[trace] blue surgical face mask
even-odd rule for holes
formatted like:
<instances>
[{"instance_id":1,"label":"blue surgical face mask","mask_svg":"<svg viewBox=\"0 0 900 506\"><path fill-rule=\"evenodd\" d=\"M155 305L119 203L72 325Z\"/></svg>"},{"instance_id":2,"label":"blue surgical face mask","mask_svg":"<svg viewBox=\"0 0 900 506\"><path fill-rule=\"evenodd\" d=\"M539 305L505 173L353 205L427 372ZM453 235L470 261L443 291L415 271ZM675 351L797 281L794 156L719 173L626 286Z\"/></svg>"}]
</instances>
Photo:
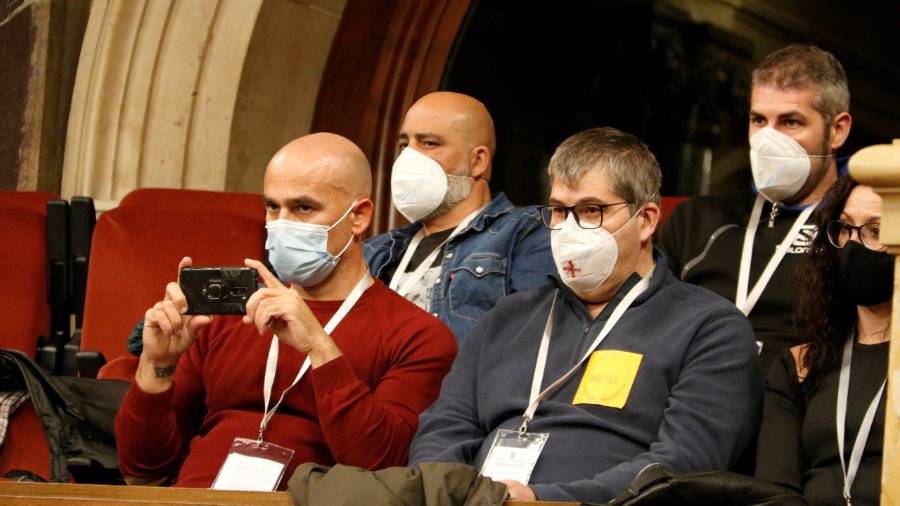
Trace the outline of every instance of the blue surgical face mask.
<instances>
[{"instance_id":1,"label":"blue surgical face mask","mask_svg":"<svg viewBox=\"0 0 900 506\"><path fill-rule=\"evenodd\" d=\"M267 236L265 245L269 260L279 278L284 282L305 287L317 285L329 276L353 240L353 235L338 255L332 255L327 251L328 232L336 226L347 216L357 203L355 201L342 216L331 226L311 224L302 222L282 219L266 222Z\"/></svg>"}]
</instances>

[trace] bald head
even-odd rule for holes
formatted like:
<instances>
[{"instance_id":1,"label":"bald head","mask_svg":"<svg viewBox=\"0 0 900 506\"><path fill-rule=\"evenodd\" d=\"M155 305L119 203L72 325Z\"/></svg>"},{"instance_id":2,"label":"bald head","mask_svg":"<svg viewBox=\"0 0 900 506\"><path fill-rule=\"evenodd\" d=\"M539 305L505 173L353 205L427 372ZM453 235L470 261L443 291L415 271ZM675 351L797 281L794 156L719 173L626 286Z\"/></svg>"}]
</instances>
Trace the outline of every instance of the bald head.
<instances>
[{"instance_id":1,"label":"bald head","mask_svg":"<svg viewBox=\"0 0 900 506\"><path fill-rule=\"evenodd\" d=\"M335 134L322 132L310 134L296 139L287 144L274 155L267 168L265 178L266 182L276 180L295 180L299 183L307 183L313 181L320 185L332 188L352 199L371 197L372 185L371 168L363 152L350 140Z\"/></svg>"},{"instance_id":2,"label":"bald head","mask_svg":"<svg viewBox=\"0 0 900 506\"><path fill-rule=\"evenodd\" d=\"M275 154L267 167L264 179L263 194L266 207L267 251L277 270L280 264L272 256L282 259L279 275L283 281L288 281L305 298L324 300L336 300L346 298L355 284L367 269L362 252L362 237L371 223L373 204L370 198L372 184L370 167L363 153L354 143L343 137L328 133L315 133L293 140ZM325 229L325 244L322 252L333 256L332 270L322 278L317 270L311 271L305 259L283 254L291 248L279 238L285 234L302 238L319 232ZM316 228L295 227L284 228L286 222L304 223ZM322 248L321 243L316 243L316 248Z\"/></svg>"},{"instance_id":3,"label":"bald head","mask_svg":"<svg viewBox=\"0 0 900 506\"><path fill-rule=\"evenodd\" d=\"M404 126L412 120L421 125L431 125L432 129L451 135L457 135L471 148L482 145L487 147L491 154L494 154L496 142L493 121L487 109L481 102L470 96L453 92L434 92L420 98L408 111L404 122Z\"/></svg>"},{"instance_id":4,"label":"bald head","mask_svg":"<svg viewBox=\"0 0 900 506\"><path fill-rule=\"evenodd\" d=\"M406 114L398 136L397 153L407 148L419 152L438 163L448 177L446 190L439 205L422 219L430 231L438 231L457 226L464 217L487 204L491 199L489 184L491 178L492 162L496 142L493 122L485 106L473 97L453 92L435 92L422 97L410 107Z\"/></svg>"}]
</instances>

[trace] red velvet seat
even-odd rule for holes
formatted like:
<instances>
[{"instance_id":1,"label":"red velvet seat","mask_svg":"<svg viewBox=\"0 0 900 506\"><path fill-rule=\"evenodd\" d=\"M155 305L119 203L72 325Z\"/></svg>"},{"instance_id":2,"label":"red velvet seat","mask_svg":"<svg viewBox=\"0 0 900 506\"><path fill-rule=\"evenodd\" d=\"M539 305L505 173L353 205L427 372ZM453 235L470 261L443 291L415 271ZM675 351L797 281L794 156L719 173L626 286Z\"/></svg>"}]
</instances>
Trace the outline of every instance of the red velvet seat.
<instances>
[{"instance_id":1,"label":"red velvet seat","mask_svg":"<svg viewBox=\"0 0 900 506\"><path fill-rule=\"evenodd\" d=\"M108 362L127 354L126 343L135 323L144 316L146 310L163 297L166 284L177 279L177 265L183 256L192 256L195 266L212 265L242 266L244 257L260 259L264 256L264 215L261 211L256 219L235 215L193 213L136 206L122 206L101 214L95 228L92 243L82 335L81 350L101 351Z\"/></svg>"},{"instance_id":2,"label":"red velvet seat","mask_svg":"<svg viewBox=\"0 0 900 506\"><path fill-rule=\"evenodd\" d=\"M48 192L32 191L0 191L0 209L11 208L25 208L46 215L47 205L48 201L59 198L56 194Z\"/></svg>"},{"instance_id":3,"label":"red velvet seat","mask_svg":"<svg viewBox=\"0 0 900 506\"><path fill-rule=\"evenodd\" d=\"M677 205L691 198L688 196L661 196L661 215L659 223L661 227L669 218Z\"/></svg>"},{"instance_id":4,"label":"red velvet seat","mask_svg":"<svg viewBox=\"0 0 900 506\"><path fill-rule=\"evenodd\" d=\"M265 208L263 198L260 194L252 193L207 191L201 190L150 188L140 188L130 192L121 199L119 206L123 208L135 207L159 209L198 214L221 214L245 216L252 219L263 219L265 215Z\"/></svg>"},{"instance_id":5,"label":"red velvet seat","mask_svg":"<svg viewBox=\"0 0 900 506\"><path fill-rule=\"evenodd\" d=\"M50 329L50 310L47 300L47 243L46 220L48 201L58 198L55 194L48 192L0 191L0 247L5 255L5 271L1 277L4 281L0 287L0 347L21 350L34 359L38 336L48 336Z\"/></svg>"},{"instance_id":6,"label":"red velvet seat","mask_svg":"<svg viewBox=\"0 0 900 506\"><path fill-rule=\"evenodd\" d=\"M50 308L47 302L47 233L46 226L47 202L59 197L52 193L0 191L0 245L5 257L5 270L0 290L0 347L20 350L34 359L38 336L48 336L50 329ZM5 439L0 449L0 476L11 470L28 471L45 479L49 479L49 450L41 424L30 401L26 401L10 418Z\"/></svg>"},{"instance_id":7,"label":"red velvet seat","mask_svg":"<svg viewBox=\"0 0 900 506\"><path fill-rule=\"evenodd\" d=\"M10 418L6 436L2 446L0 446L0 477L11 470L19 470L28 471L46 480L50 479L50 460L49 447L43 429L31 402L28 400L15 411Z\"/></svg>"},{"instance_id":8,"label":"red velvet seat","mask_svg":"<svg viewBox=\"0 0 900 506\"><path fill-rule=\"evenodd\" d=\"M97 375L97 379L105 380L106 379L118 380L131 382L135 376L139 362L139 358L132 355L122 355L111 360L111 361L100 368Z\"/></svg>"},{"instance_id":9,"label":"red velvet seat","mask_svg":"<svg viewBox=\"0 0 900 506\"><path fill-rule=\"evenodd\" d=\"M19 207L0 207L0 249L4 256L2 280L0 284L0 347L16 349L35 358L38 336L49 336L50 326L50 308L47 301L47 253L46 200L43 213L25 206Z\"/></svg>"}]
</instances>

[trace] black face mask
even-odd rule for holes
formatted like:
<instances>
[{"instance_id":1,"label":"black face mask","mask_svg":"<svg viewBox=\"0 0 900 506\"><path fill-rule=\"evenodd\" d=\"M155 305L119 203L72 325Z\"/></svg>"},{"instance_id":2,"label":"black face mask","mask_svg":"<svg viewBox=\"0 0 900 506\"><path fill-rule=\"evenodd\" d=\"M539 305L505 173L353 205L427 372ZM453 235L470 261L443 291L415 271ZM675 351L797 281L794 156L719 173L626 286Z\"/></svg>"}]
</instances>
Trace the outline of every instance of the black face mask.
<instances>
[{"instance_id":1,"label":"black face mask","mask_svg":"<svg viewBox=\"0 0 900 506\"><path fill-rule=\"evenodd\" d=\"M891 298L893 291L893 281L894 261L893 257L885 252L872 251L856 241L848 241L844 248L838 251L838 255L840 279L840 288L849 300L857 305L864 306L876 305L887 301Z\"/></svg>"}]
</instances>

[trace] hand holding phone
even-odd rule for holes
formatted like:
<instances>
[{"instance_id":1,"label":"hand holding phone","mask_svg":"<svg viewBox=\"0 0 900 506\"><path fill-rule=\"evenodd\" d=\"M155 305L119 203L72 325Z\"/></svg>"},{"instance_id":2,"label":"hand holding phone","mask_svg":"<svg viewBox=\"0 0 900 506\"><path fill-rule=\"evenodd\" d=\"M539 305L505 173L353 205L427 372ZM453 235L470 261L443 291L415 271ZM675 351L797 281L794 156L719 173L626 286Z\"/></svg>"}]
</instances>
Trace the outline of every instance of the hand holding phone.
<instances>
[{"instance_id":1,"label":"hand holding phone","mask_svg":"<svg viewBox=\"0 0 900 506\"><path fill-rule=\"evenodd\" d=\"M314 369L327 362L342 355L341 351L323 328L321 324L296 289L286 286L258 260L246 259L245 265L255 270L264 286L251 297L247 304L247 313L243 319L244 323L254 324L261 335L270 330L283 342L306 354L309 358Z\"/></svg>"},{"instance_id":2,"label":"hand holding phone","mask_svg":"<svg viewBox=\"0 0 900 506\"><path fill-rule=\"evenodd\" d=\"M251 295L258 290L257 274L255 270L243 267L190 267L180 270L179 285L185 296L188 306L186 314L191 315L200 315L220 314L227 315L241 315L246 313L246 304Z\"/></svg>"},{"instance_id":3,"label":"hand holding phone","mask_svg":"<svg viewBox=\"0 0 900 506\"><path fill-rule=\"evenodd\" d=\"M171 282L166 285L164 297L145 312L143 335L143 349L135 378L136 384L146 393L158 393L168 390L172 385L177 363L181 355L186 352L197 338L199 331L213 320L211 315L186 315L188 302L180 286L177 282ZM178 268L179 272L192 266L191 257L184 257L179 263Z\"/></svg>"}]
</instances>

